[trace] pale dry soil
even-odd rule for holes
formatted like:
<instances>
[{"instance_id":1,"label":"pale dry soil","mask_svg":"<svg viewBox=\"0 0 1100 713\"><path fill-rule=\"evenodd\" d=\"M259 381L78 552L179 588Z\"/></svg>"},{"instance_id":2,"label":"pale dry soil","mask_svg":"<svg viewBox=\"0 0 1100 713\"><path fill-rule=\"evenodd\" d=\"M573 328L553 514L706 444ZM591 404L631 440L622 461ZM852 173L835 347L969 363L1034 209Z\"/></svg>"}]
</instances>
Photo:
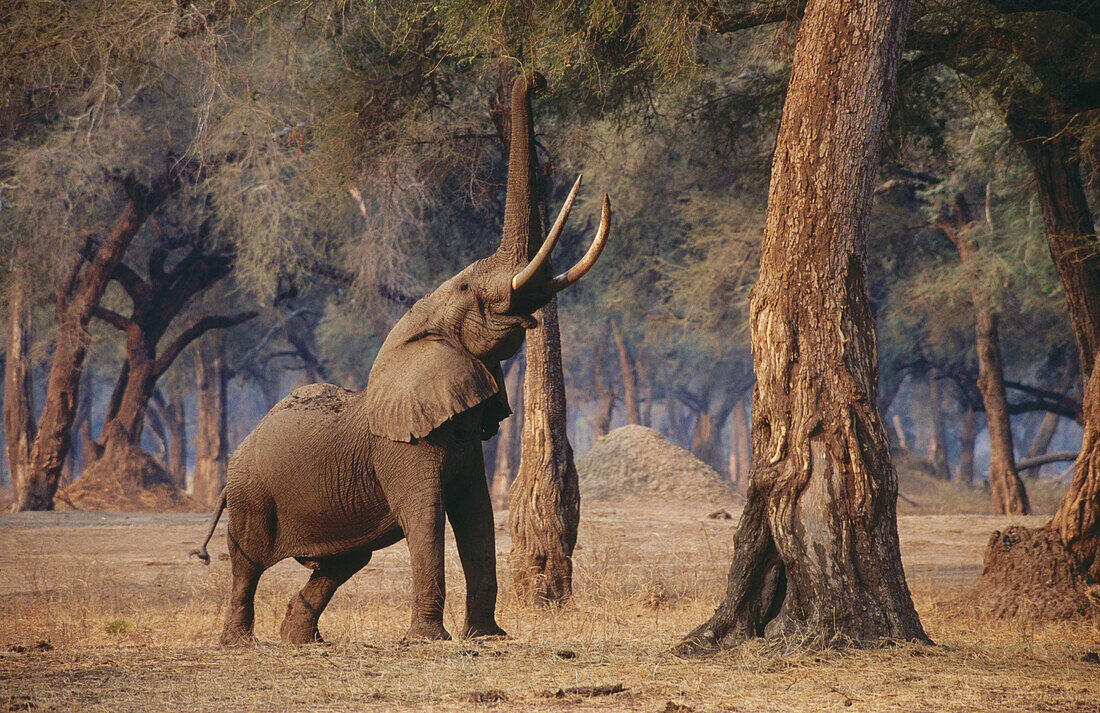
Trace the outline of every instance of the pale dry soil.
<instances>
[{"instance_id":1,"label":"pale dry soil","mask_svg":"<svg viewBox=\"0 0 1100 713\"><path fill-rule=\"evenodd\" d=\"M283 562L261 580L257 609L258 647L225 651L214 646L223 615L229 577L223 523L212 544L209 568L185 557L205 532L206 516L92 513L0 514L0 711L144 711L148 710L243 711L449 710L618 711L1100 711L1100 666L1089 653L1100 650L1100 625L986 622L952 604L980 570L982 551L991 531L1015 522L1040 526L1045 517L1011 518L976 515L903 516L899 523L904 561L919 613L936 646L901 645L865 650L801 652L780 644L750 644L705 661L683 661L666 653L678 638L707 617L721 596L736 521L706 518L722 504L649 501L585 504L576 561L575 605L561 609L522 608L510 597L506 571L506 513L497 513L502 591L499 620L512 639L403 644L407 616L408 558L404 542L385 550L338 593L320 624L329 644L297 647L278 645L277 629L287 602L308 574L295 561ZM462 582L453 545L449 551L447 628L461 628ZM600 696L566 692L571 688L617 685L625 690Z\"/></svg>"}]
</instances>

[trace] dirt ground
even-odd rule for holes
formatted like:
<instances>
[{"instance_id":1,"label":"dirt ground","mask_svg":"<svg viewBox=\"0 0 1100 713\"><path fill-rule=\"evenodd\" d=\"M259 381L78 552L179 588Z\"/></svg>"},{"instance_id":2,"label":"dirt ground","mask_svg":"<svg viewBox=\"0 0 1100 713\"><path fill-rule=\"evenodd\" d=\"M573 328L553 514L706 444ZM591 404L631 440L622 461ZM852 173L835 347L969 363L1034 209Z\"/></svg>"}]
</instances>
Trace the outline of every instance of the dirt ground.
<instances>
[{"instance_id":1,"label":"dirt ground","mask_svg":"<svg viewBox=\"0 0 1100 713\"><path fill-rule=\"evenodd\" d=\"M214 563L206 568L185 554L199 544L207 519L205 515L65 512L0 515L0 711L140 711L153 710L344 711L348 710L719 711L933 710L954 711L1100 711L1100 625L981 621L955 602L980 569L983 549L991 531L1015 522L1039 526L1046 518L945 515L901 516L899 524L904 562L916 604L935 647L904 645L869 650L799 653L778 643L749 645L706 661L682 661L665 653L677 639L709 615L721 596L735 521L706 517L721 506L737 517L734 504L645 501L590 504L584 507L576 563L574 606L531 611L512 600L503 566L509 546L505 512L497 514L502 591L498 620L513 638L486 642L401 643L408 618L408 557L404 542L378 553L368 567L339 591L320 623L329 644L300 647L277 645L277 629L288 600L306 578L306 570L289 560L264 575L257 600L257 633L262 643L252 649L223 651L214 646L228 592L224 521L210 548ZM448 553L447 628L461 628L462 581L453 545Z\"/></svg>"}]
</instances>

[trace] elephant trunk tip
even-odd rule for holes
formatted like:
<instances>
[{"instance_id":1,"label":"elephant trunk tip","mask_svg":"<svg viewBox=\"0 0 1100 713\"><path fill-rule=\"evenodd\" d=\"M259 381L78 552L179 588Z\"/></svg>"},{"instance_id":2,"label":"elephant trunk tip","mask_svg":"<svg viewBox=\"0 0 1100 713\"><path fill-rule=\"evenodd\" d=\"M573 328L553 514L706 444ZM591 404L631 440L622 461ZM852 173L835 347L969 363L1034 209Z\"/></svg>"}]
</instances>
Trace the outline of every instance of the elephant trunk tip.
<instances>
[{"instance_id":1,"label":"elephant trunk tip","mask_svg":"<svg viewBox=\"0 0 1100 713\"><path fill-rule=\"evenodd\" d=\"M204 546L202 549L193 550L189 552L189 558L196 557L202 561L204 565L209 565L212 559Z\"/></svg>"}]
</instances>

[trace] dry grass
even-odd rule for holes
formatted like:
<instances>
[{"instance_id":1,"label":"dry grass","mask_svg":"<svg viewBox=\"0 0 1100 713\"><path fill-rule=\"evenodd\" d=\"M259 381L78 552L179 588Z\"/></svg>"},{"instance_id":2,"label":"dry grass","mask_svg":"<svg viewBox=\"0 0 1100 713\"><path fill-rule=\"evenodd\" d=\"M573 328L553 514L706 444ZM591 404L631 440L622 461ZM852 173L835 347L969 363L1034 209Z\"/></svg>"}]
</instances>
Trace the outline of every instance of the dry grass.
<instances>
[{"instance_id":1,"label":"dry grass","mask_svg":"<svg viewBox=\"0 0 1100 713\"><path fill-rule=\"evenodd\" d=\"M1099 626L979 622L944 604L975 576L989 532L1014 520L989 516L913 516L900 519L903 553L918 609L937 646L801 653L778 644L751 644L707 661L682 661L664 653L677 638L707 617L721 595L735 521L706 519L716 506L709 504L625 502L593 505L584 512L576 569L576 603L567 609L531 610L518 606L504 589L498 620L514 637L506 641L403 644L400 640L407 623L408 559L403 543L386 550L337 594L321 622L328 646L288 647L274 643L285 604L305 579L305 570L291 561L277 566L262 580L257 602L257 633L263 644L249 650L224 651L214 647L229 579L223 538L215 537L210 568L183 559L204 531L203 516L67 513L0 516L0 646L26 646L29 651L0 653L0 710L390 710L819 711L823 710L1100 711L1100 666L1084 660L1086 652L1100 650ZM449 553L447 626L454 632L461 624L462 586L453 547ZM625 692L599 696L555 693L560 689L621 683ZM508 539L500 527L498 547L506 554ZM33 650L39 640L49 640L53 650ZM1021 518L1028 524L1040 524L1044 518Z\"/></svg>"}]
</instances>

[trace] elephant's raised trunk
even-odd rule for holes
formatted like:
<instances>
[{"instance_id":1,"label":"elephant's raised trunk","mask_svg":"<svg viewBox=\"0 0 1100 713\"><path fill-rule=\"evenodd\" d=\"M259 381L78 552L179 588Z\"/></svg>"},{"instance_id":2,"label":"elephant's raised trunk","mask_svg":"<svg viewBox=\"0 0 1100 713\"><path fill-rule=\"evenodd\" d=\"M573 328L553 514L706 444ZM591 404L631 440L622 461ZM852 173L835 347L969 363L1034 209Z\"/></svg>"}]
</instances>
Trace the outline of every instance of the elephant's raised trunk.
<instances>
[{"instance_id":1,"label":"elephant's raised trunk","mask_svg":"<svg viewBox=\"0 0 1100 713\"><path fill-rule=\"evenodd\" d=\"M536 192L537 188L537 161L531 117L531 92L543 81L540 75L534 74L529 78L526 72L521 72L514 81L511 96L511 121L509 159L504 220L500 251L512 258L513 264L520 265L527 263L537 250L541 223Z\"/></svg>"},{"instance_id":2,"label":"elephant's raised trunk","mask_svg":"<svg viewBox=\"0 0 1100 713\"><path fill-rule=\"evenodd\" d=\"M531 280L542 268L560 237L567 219L574 203L583 176L579 175L569 193L550 232L538 251L522 271L516 274L512 279L512 287L513 291L519 290Z\"/></svg>"}]
</instances>

